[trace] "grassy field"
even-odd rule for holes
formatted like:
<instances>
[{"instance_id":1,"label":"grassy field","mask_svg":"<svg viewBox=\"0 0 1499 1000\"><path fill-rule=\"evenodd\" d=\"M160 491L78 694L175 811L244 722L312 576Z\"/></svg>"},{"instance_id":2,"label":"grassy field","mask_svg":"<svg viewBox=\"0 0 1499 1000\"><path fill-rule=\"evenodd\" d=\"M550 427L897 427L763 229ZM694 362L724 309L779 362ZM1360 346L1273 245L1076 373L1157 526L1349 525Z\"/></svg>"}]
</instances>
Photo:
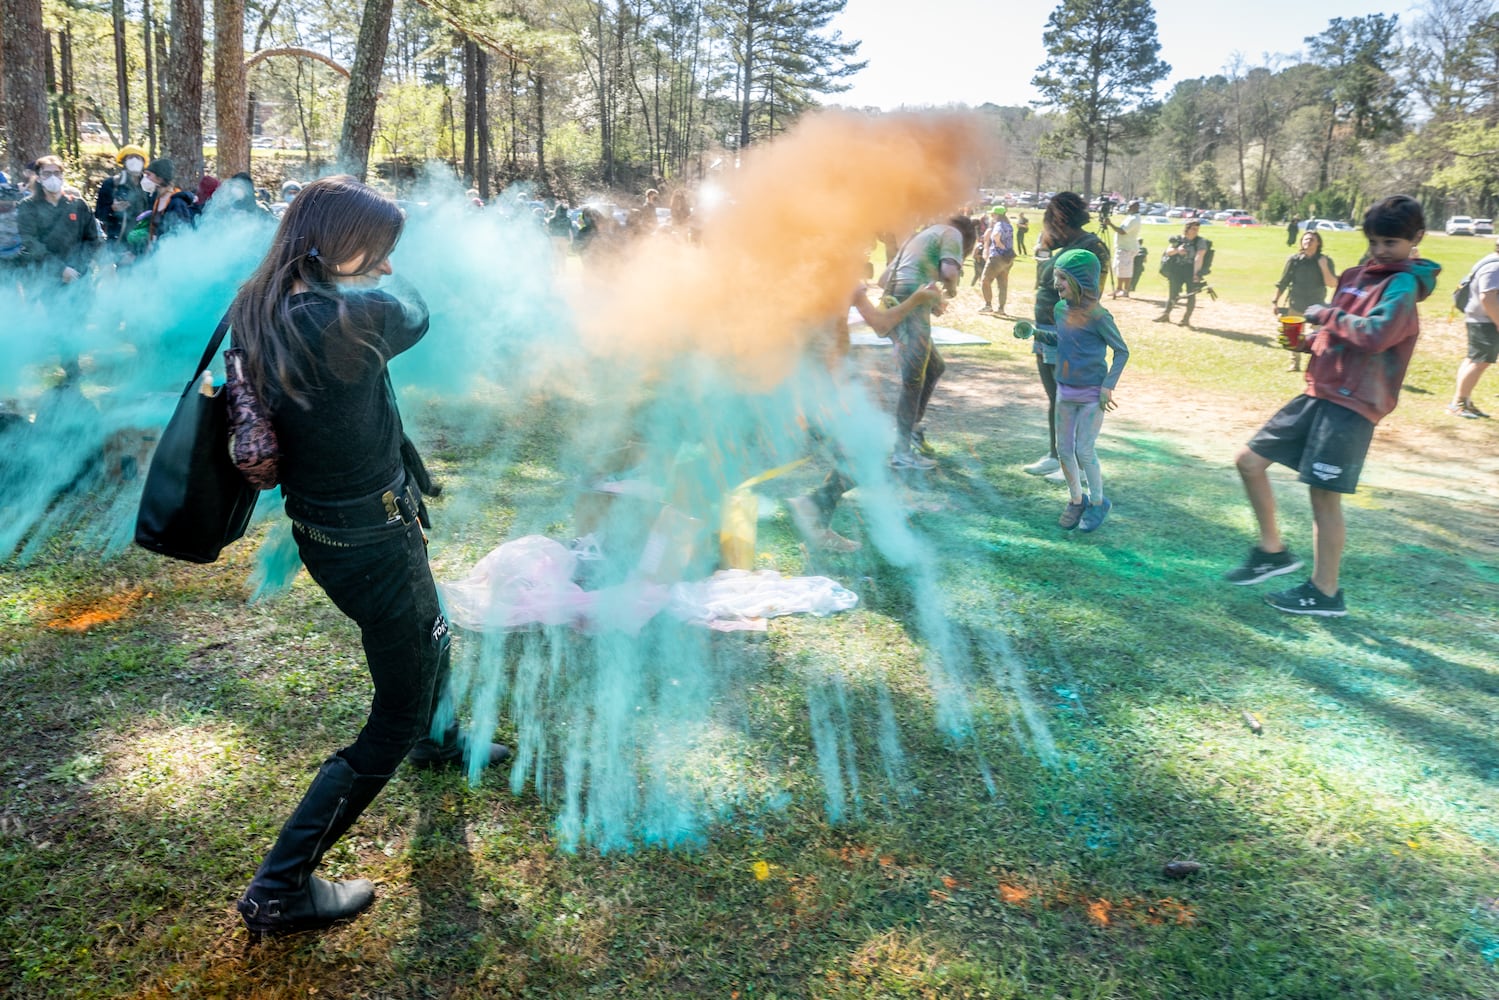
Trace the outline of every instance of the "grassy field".
<instances>
[{"instance_id":1,"label":"grassy field","mask_svg":"<svg viewBox=\"0 0 1499 1000\"><path fill-rule=\"evenodd\" d=\"M1147 301L1116 310L1134 352L1101 448L1119 509L1092 537L1056 531L1057 489L1018 470L1044 447L1032 360L964 291L951 323L994 336L992 346L955 349L934 407L940 469L913 488L911 524L938 551L948 630L966 666L972 730L960 740L936 727L912 580L876 555L809 557L781 513L761 521L759 563L789 572L826 572L861 592L859 608L827 619L777 618L764 638L719 635L708 645L758 739L743 750L747 768L774 768L792 793L783 809L729 814L695 850L558 851L549 800L491 775L473 789L455 776L402 771L327 862L333 874L376 879L376 907L345 928L249 947L232 904L317 761L358 727L368 703L356 634L305 577L278 601L246 604L252 545L212 567L177 566L136 551L102 563L58 540L29 568L0 567L0 672L8 688L0 734L0 993L14 998L173 997L681 997L1482 1000L1499 996L1499 527L1492 422L1455 422L1440 411L1461 349L1446 294L1488 242L1431 237L1426 253L1447 265L1402 407L1380 431L1369 486L1351 502L1346 576L1352 616L1326 623L1280 617L1260 603L1261 589L1220 585L1250 539L1250 517L1227 456L1246 431L1296 391L1270 341L1269 296L1286 251L1283 230L1214 230L1218 303L1203 306L1198 333L1149 323ZM829 676L840 675L849 774L877 769L880 712L888 706L904 739L904 796L883 795L873 774L841 823L830 823L814 743ZM507 529L523 498L548 487L558 462L541 419L494 491L496 524ZM1309 548L1304 489L1277 478L1293 544ZM452 447L436 455L442 476L461 488L473 455ZM1327 245L1340 267L1355 264L1361 246L1335 233ZM871 530L852 501L835 526L858 537ZM484 548L475 539L437 560L452 571ZM780 480L779 496L816 482L807 471ZM1164 874L1173 859L1202 865L1183 879Z\"/></svg>"}]
</instances>

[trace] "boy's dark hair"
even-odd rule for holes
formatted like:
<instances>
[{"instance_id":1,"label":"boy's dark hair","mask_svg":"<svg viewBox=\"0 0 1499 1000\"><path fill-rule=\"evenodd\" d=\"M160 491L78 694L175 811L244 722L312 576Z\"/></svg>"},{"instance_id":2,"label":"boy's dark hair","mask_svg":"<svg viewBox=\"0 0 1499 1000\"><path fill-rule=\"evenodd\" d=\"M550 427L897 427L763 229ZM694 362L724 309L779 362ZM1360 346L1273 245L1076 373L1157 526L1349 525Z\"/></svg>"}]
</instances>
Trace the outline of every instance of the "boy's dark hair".
<instances>
[{"instance_id":1,"label":"boy's dark hair","mask_svg":"<svg viewBox=\"0 0 1499 1000\"><path fill-rule=\"evenodd\" d=\"M956 215L949 219L948 224L959 231L962 241L964 259L970 256L976 243L977 235L977 229L973 219L965 215Z\"/></svg>"},{"instance_id":2,"label":"boy's dark hair","mask_svg":"<svg viewBox=\"0 0 1499 1000\"><path fill-rule=\"evenodd\" d=\"M1419 202L1407 195L1393 195L1378 201L1367 210L1363 218L1362 229L1366 238L1378 236L1408 240L1414 240L1425 228L1424 213Z\"/></svg>"}]
</instances>

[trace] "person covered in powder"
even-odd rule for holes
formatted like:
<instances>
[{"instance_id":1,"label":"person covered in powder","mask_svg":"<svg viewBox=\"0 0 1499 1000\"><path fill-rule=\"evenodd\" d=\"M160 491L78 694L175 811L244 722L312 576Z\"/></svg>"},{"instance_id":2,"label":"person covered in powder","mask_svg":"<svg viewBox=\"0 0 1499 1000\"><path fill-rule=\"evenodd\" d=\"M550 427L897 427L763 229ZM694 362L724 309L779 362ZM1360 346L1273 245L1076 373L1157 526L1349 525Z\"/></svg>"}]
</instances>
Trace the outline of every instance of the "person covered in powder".
<instances>
[{"instance_id":1,"label":"person covered in powder","mask_svg":"<svg viewBox=\"0 0 1499 1000\"><path fill-rule=\"evenodd\" d=\"M233 344L244 352L246 378L269 413L280 447L279 478L301 561L334 604L358 625L375 696L366 722L354 741L326 758L236 906L251 934L280 934L322 928L360 913L374 901L374 886L367 880L328 882L313 874L324 854L349 829L407 758L422 768L458 764L464 755L455 724L433 736L435 711L449 671L449 633L428 562L422 493L433 491L419 458L406 440L387 370L387 361L418 344L429 328L426 305L408 285L399 297L374 285L393 272L389 260L405 221L398 205L350 176L333 176L308 184L286 210L264 261L239 291L230 310ZM485 742L469 748L488 765L509 758L508 748Z\"/></svg>"},{"instance_id":2,"label":"person covered in powder","mask_svg":"<svg viewBox=\"0 0 1499 1000\"><path fill-rule=\"evenodd\" d=\"M844 457L826 425L829 421L817 415L828 407L842 406L844 394L850 390L851 377L847 364L850 340L846 310L826 326L830 337L814 339L814 346L820 347L830 384L813 394L814 402L803 415L810 437L830 453L832 467L821 485L809 494L790 498L786 502L795 527L810 547L839 552L852 552L861 549L861 543L832 531L831 522L842 496L857 485L848 473ZM916 309L929 309L939 316L945 304L941 286L934 282L920 288L892 309L870 302L867 288L862 284L855 290L849 303L876 334L886 336Z\"/></svg>"},{"instance_id":3,"label":"person covered in powder","mask_svg":"<svg viewBox=\"0 0 1499 1000\"><path fill-rule=\"evenodd\" d=\"M1056 434L1060 464L1069 488L1070 499L1058 521L1061 528L1092 532L1102 524L1113 506L1104 491L1103 478L1095 447L1105 413L1115 408L1113 393L1130 354L1111 314L1100 303L1101 262L1094 252L1074 248L1060 254L1053 262L1053 282L1059 296L1050 328L1034 328L1034 337L1055 347L1057 395ZM1105 356L1111 353L1110 363L1105 366Z\"/></svg>"},{"instance_id":4,"label":"person covered in powder","mask_svg":"<svg viewBox=\"0 0 1499 1000\"><path fill-rule=\"evenodd\" d=\"M1060 192L1049 201L1043 215L1041 235L1036 248L1037 271L1034 310L1035 325L1042 331L1052 330L1055 320L1055 309L1060 299L1053 276L1055 258L1070 249L1083 249L1093 253L1103 267L1109 256L1107 248L1098 236L1083 229L1090 218L1085 202L1076 192ZM1028 474L1061 478L1056 435L1056 412L1057 390L1055 375L1056 350L1046 339L1038 337L1033 343L1039 377L1048 397L1048 454L1022 468Z\"/></svg>"},{"instance_id":5,"label":"person covered in powder","mask_svg":"<svg viewBox=\"0 0 1499 1000\"><path fill-rule=\"evenodd\" d=\"M99 224L84 200L65 194L65 162L49 154L36 160L30 196L16 205L16 223L22 251L17 260L23 263L22 278L28 293L50 304L68 299L71 307L81 311L85 284L94 255L104 243ZM59 353L66 383L72 383L81 375L80 352L72 341L79 325L76 315L57 319L56 336L64 343Z\"/></svg>"},{"instance_id":6,"label":"person covered in powder","mask_svg":"<svg viewBox=\"0 0 1499 1000\"><path fill-rule=\"evenodd\" d=\"M1363 230L1369 246L1369 262L1341 273L1331 305L1313 304L1305 309L1305 319L1321 328L1296 346L1311 355L1305 372L1306 391L1276 412L1236 455L1236 464L1257 523L1259 537L1244 562L1224 577L1231 584L1248 585L1298 570L1304 563L1293 555L1280 534L1268 467L1276 462L1298 471L1300 480L1308 485L1313 521L1314 562L1311 577L1298 587L1265 596L1266 603L1284 613L1328 617L1347 615L1339 574L1346 533L1341 497L1355 491L1376 424L1395 409L1420 330L1417 305L1433 292L1440 265L1417 256L1415 249L1425 235L1424 212L1415 198L1397 194L1373 204L1364 215Z\"/></svg>"},{"instance_id":7,"label":"person covered in powder","mask_svg":"<svg viewBox=\"0 0 1499 1000\"><path fill-rule=\"evenodd\" d=\"M931 319L932 310L930 306L913 309L889 334L896 347L902 386L896 412L896 439L890 465L899 470L929 470L937 463L921 452L929 451L921 424L933 392L946 367L932 340ZM965 215L955 215L947 222L926 227L907 240L890 263L883 284L892 305L898 305L926 286L936 281L944 288L949 299L957 294L964 263L976 244L975 223Z\"/></svg>"}]
</instances>

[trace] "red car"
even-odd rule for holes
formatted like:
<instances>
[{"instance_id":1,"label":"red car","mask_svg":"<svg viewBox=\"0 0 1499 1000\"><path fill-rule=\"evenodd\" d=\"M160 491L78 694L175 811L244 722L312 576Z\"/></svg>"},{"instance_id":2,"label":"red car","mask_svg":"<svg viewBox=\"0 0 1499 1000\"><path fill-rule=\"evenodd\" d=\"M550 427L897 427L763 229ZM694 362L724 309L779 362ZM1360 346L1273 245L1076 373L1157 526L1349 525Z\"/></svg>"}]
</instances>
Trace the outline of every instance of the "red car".
<instances>
[{"instance_id":1,"label":"red car","mask_svg":"<svg viewBox=\"0 0 1499 1000\"><path fill-rule=\"evenodd\" d=\"M1257 221L1254 217L1247 215L1230 216L1225 222L1227 226L1235 227L1254 226L1258 225Z\"/></svg>"}]
</instances>

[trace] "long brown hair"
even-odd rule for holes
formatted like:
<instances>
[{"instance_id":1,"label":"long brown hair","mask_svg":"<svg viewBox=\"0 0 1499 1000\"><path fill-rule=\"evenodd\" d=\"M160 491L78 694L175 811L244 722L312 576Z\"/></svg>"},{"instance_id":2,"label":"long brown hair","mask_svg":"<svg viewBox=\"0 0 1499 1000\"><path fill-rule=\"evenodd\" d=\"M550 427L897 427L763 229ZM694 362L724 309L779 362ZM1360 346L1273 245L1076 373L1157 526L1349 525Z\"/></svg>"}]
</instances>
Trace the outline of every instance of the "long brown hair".
<instances>
[{"instance_id":1,"label":"long brown hair","mask_svg":"<svg viewBox=\"0 0 1499 1000\"><path fill-rule=\"evenodd\" d=\"M401 235L405 220L399 206L351 176L339 174L312 182L301 190L286 209L267 255L252 276L241 287L229 312L234 341L246 354L247 375L261 397L272 409L282 398L306 408L314 352L294 319L291 301L300 284L309 294L336 304L339 332L353 344L370 346L350 324L347 309L336 280L371 273L390 255ZM334 267L355 261L363 253L363 265L358 273L334 271Z\"/></svg>"}]
</instances>

